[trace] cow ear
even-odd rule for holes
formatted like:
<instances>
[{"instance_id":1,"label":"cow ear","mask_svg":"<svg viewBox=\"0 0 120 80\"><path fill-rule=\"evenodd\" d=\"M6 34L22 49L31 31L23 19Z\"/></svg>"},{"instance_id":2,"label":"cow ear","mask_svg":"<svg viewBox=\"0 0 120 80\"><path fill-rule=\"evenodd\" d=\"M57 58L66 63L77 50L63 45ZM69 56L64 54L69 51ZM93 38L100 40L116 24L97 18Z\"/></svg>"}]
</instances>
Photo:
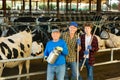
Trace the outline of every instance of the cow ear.
<instances>
[{"instance_id":1,"label":"cow ear","mask_svg":"<svg viewBox=\"0 0 120 80\"><path fill-rule=\"evenodd\" d=\"M26 29L27 32L31 32L29 25Z\"/></svg>"},{"instance_id":2,"label":"cow ear","mask_svg":"<svg viewBox=\"0 0 120 80\"><path fill-rule=\"evenodd\" d=\"M43 41L40 40L35 41L39 44L39 43Z\"/></svg>"}]
</instances>

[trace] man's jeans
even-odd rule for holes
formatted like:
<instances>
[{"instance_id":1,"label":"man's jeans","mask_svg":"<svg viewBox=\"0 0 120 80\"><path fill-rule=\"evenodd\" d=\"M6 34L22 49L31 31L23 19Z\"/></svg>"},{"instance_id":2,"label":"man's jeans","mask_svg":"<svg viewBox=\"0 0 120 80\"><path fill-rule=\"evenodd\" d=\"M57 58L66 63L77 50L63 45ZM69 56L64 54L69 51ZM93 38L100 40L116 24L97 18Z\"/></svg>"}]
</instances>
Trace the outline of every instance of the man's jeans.
<instances>
[{"instance_id":1,"label":"man's jeans","mask_svg":"<svg viewBox=\"0 0 120 80\"><path fill-rule=\"evenodd\" d=\"M56 75L57 80L64 80L65 72L65 66L66 68L65 64L57 66L52 66L48 64L47 69L47 80L54 80L54 79Z\"/></svg>"},{"instance_id":2,"label":"man's jeans","mask_svg":"<svg viewBox=\"0 0 120 80\"><path fill-rule=\"evenodd\" d=\"M65 80L73 80L77 80L77 63L75 62L67 62L66 66L65 79ZM70 68L71 69L72 77L71 75L70 79L69 78L68 74L68 70L66 69ZM79 75L79 80L81 80L80 77ZM78 74L79 74L79 73L78 72Z\"/></svg>"},{"instance_id":3,"label":"man's jeans","mask_svg":"<svg viewBox=\"0 0 120 80\"><path fill-rule=\"evenodd\" d=\"M87 69L87 80L93 80L93 66L89 65L88 61L89 63L89 59L86 59L85 65ZM80 69L82 65L82 64L84 59L80 61Z\"/></svg>"}]
</instances>

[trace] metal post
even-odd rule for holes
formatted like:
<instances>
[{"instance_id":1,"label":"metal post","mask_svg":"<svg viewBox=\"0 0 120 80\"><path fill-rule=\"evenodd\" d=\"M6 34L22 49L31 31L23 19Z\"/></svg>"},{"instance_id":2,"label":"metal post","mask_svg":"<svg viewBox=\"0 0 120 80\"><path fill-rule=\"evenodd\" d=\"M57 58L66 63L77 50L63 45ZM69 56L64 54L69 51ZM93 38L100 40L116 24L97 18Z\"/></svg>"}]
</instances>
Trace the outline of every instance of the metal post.
<instances>
[{"instance_id":1,"label":"metal post","mask_svg":"<svg viewBox=\"0 0 120 80\"><path fill-rule=\"evenodd\" d=\"M113 54L113 49L111 49L111 61L113 61L113 56L114 52Z\"/></svg>"},{"instance_id":2,"label":"metal post","mask_svg":"<svg viewBox=\"0 0 120 80\"><path fill-rule=\"evenodd\" d=\"M79 80L79 52L80 48L79 44L77 44L77 80ZM78 40L79 38L80 32L79 34L78 32Z\"/></svg>"}]
</instances>

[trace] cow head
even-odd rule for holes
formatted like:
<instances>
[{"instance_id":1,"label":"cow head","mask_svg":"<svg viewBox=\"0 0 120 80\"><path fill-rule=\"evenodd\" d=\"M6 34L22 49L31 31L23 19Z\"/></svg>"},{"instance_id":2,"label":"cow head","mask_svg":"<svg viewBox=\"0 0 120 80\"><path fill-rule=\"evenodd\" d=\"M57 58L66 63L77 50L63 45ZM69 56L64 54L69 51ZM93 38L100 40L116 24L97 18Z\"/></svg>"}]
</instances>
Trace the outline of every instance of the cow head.
<instances>
[{"instance_id":1,"label":"cow head","mask_svg":"<svg viewBox=\"0 0 120 80\"><path fill-rule=\"evenodd\" d=\"M42 42L45 47L46 45L46 43L51 39L50 34L50 33L45 32L47 31L42 31L42 30L38 28L39 29L36 28L32 33L32 37L33 41L37 41Z\"/></svg>"},{"instance_id":2,"label":"cow head","mask_svg":"<svg viewBox=\"0 0 120 80\"><path fill-rule=\"evenodd\" d=\"M32 43L31 56L43 56L44 47L43 44L36 41L35 41L33 42Z\"/></svg>"}]
</instances>

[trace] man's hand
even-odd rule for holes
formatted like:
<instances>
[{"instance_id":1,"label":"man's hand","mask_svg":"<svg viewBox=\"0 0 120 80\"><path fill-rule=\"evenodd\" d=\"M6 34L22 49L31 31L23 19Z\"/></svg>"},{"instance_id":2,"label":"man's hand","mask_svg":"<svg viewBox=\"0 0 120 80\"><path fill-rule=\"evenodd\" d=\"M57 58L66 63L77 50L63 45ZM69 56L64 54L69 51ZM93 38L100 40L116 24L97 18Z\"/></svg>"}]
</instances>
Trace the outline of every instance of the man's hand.
<instances>
[{"instance_id":1,"label":"man's hand","mask_svg":"<svg viewBox=\"0 0 120 80\"><path fill-rule=\"evenodd\" d=\"M63 50L63 48L59 46L57 46L56 49L62 52Z\"/></svg>"},{"instance_id":2,"label":"man's hand","mask_svg":"<svg viewBox=\"0 0 120 80\"><path fill-rule=\"evenodd\" d=\"M78 40L76 41L79 46L81 44L81 40L80 39L76 39Z\"/></svg>"}]
</instances>

